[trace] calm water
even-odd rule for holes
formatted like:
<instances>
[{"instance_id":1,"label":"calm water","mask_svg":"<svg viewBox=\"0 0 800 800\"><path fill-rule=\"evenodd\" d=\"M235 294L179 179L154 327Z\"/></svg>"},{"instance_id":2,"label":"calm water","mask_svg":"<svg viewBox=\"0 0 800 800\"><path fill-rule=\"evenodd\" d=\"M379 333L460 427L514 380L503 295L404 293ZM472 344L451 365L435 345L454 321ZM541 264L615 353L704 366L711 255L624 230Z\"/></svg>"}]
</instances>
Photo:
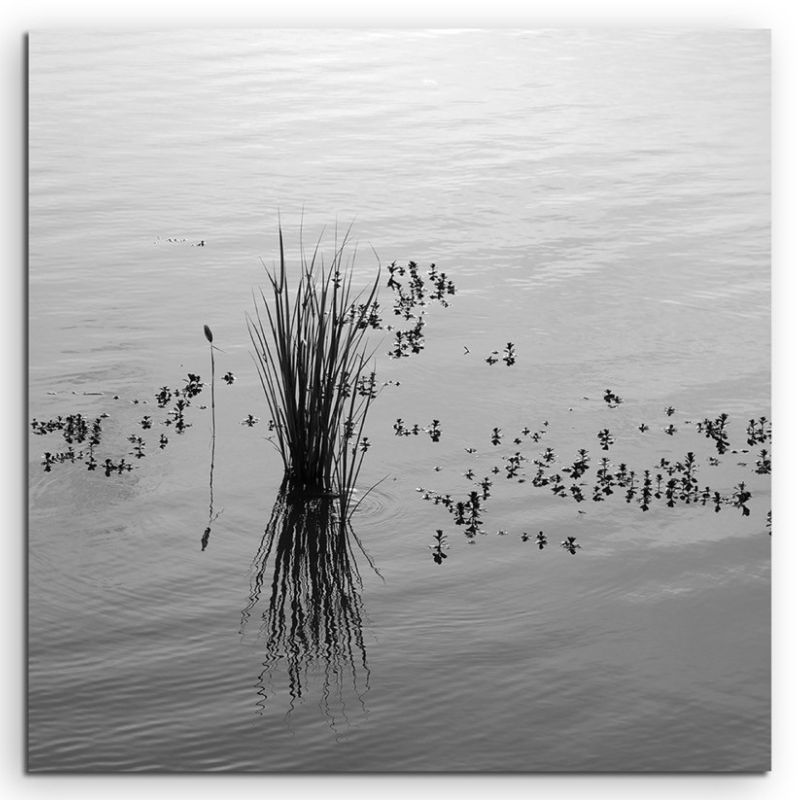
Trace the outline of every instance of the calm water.
<instances>
[{"instance_id":1,"label":"calm water","mask_svg":"<svg viewBox=\"0 0 800 800\"><path fill-rule=\"evenodd\" d=\"M218 376L230 369L238 380L217 386L216 521L205 553L199 541L208 520L210 411L195 408L193 427L119 477L66 464L44 473L40 456L55 440L31 435L29 473L29 764L32 770L448 771L763 770L769 767L769 476L754 475L754 451L706 464L715 447L685 421L730 414L732 447L745 448L745 421L769 413L769 41L766 32L618 31L232 31L32 35L30 46L30 417L108 413L104 443L124 455L144 413L163 419L152 395L191 373L210 374L203 323L214 329ZM252 578L282 473L263 422L268 416L251 358L244 314L276 253L279 212L295 259L302 211L307 240L355 221L356 274L366 282L376 262L436 262L459 286L451 307L431 309L424 353L399 363L379 354L379 377L396 381L373 407L362 487L388 476L357 512L353 526L383 578L356 552L363 585L347 583L355 614L331 634L350 648L311 656L269 626L271 566L260 596ZM730 508L655 506L645 514L619 496L581 505L495 474L485 535L471 546L441 507L424 502L416 487L465 494L469 467L481 478L516 449L533 458L549 445L567 465L580 447L639 469L694 451L708 481L725 493L743 479L753 494L749 518ZM410 424L442 420L442 441L392 435L398 416ZM448 534L448 560L435 565L429 547L437 527ZM487 365L484 358L513 341L518 363ZM525 425L548 431L542 442L511 443ZM607 427L616 440L608 454L600 450L596 433ZM551 543L542 551L520 535L541 530ZM583 546L574 558L557 545L569 535ZM601 399L610 386L625 402L612 410ZM262 419L253 429L239 424L249 412ZM505 433L501 446L489 444L495 425Z\"/></svg>"}]
</instances>

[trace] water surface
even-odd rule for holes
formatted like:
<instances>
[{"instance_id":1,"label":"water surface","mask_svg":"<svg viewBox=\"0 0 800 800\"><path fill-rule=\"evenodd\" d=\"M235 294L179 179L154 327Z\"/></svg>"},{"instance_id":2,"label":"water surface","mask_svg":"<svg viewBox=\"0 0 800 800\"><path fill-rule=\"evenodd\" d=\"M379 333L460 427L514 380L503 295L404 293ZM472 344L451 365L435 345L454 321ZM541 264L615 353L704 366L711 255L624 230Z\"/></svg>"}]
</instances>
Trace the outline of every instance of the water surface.
<instances>
[{"instance_id":1,"label":"water surface","mask_svg":"<svg viewBox=\"0 0 800 800\"><path fill-rule=\"evenodd\" d=\"M596 433L608 427L617 439L608 456L641 469L692 450L705 460L715 448L684 421L730 413L735 447L744 447L745 421L769 413L769 34L752 31L227 31L35 33L30 40L30 417L109 413L106 440L128 454L127 436L155 406L153 393L191 373L210 374L202 324L214 328L218 374L231 369L238 381L217 387L216 504L222 510L205 553L199 543L208 518L209 410L196 409L193 427L119 477L68 465L42 471L43 438L31 436L29 472L29 766L35 771L404 771L761 771L769 767L769 476L754 475L752 452L705 472L725 492L744 479L753 493L750 516L698 507L637 509L620 498L582 506L499 476L487 511L486 534L471 546L443 510L423 501L416 487L466 493L468 467L481 477L516 448L532 457L550 445L567 465L581 446L600 458ZM380 378L398 380L375 404L361 489L388 475L358 511L353 526L383 578L357 557L363 583L354 662L334 674L317 658L303 677L301 698L281 659L269 659L264 592L250 611L252 571L281 479L280 461L265 439L265 410L244 320L266 263L276 259L278 213L296 259L301 213L308 240L354 221L357 276L366 283L377 261L437 263L459 286L450 308L430 309L425 351L411 360L378 359ZM392 435L396 418L419 424L442 419L442 440ZM516 447L511 437L546 420L548 441ZM437 528L447 529L448 559L437 566L428 547ZM483 361L511 340L519 355L513 367ZM520 535L541 530L551 543L542 551ZM570 534L583 545L575 557L557 546ZM610 386L625 402L610 410L601 398ZM507 434L502 446L489 444L495 425ZM253 429L239 423L249 412L262 419Z\"/></svg>"}]
</instances>

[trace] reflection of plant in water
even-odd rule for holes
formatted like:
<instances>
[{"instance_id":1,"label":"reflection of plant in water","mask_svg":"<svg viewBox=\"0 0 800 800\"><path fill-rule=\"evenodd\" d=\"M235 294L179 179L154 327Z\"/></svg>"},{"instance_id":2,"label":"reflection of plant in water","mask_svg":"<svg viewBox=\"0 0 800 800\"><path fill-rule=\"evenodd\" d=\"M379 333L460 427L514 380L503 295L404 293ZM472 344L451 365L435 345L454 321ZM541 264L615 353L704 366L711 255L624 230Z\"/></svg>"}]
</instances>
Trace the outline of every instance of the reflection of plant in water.
<instances>
[{"instance_id":1,"label":"reflection of plant in water","mask_svg":"<svg viewBox=\"0 0 800 800\"><path fill-rule=\"evenodd\" d=\"M353 542L364 552L349 522L339 516L339 504L329 497L310 498L293 495L288 480L284 480L253 563L249 601L242 613L242 631L248 623L263 593L268 604L261 615L261 628L266 640L266 657L258 681L261 711L266 704L276 669L282 662L288 675L289 711L307 694L309 671L320 671L322 676L322 704L331 723L335 722L331 701L336 700L344 715L344 695L349 685L363 708L363 697L368 689L369 674L362 632L361 578L356 564ZM265 592L269 565L272 569L271 583Z\"/></svg>"}]
</instances>

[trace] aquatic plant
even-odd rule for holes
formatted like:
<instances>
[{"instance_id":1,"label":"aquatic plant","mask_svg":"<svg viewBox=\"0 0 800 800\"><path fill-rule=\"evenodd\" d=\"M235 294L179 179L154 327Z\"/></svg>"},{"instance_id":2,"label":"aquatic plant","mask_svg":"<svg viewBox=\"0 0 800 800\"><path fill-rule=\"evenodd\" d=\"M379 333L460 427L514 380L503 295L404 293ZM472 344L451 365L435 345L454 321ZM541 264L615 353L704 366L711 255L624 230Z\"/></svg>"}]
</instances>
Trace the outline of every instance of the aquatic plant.
<instances>
[{"instance_id":1,"label":"aquatic plant","mask_svg":"<svg viewBox=\"0 0 800 800\"><path fill-rule=\"evenodd\" d=\"M747 428L747 444L752 446L758 443L763 443L771 439L771 427L764 428L768 421L766 417L761 416L758 421L750 418Z\"/></svg>"},{"instance_id":2,"label":"aquatic plant","mask_svg":"<svg viewBox=\"0 0 800 800\"><path fill-rule=\"evenodd\" d=\"M612 436L610 431L606 428L597 433L597 437L600 441L601 449L608 450L610 446L615 442Z\"/></svg>"},{"instance_id":3,"label":"aquatic plant","mask_svg":"<svg viewBox=\"0 0 800 800\"><path fill-rule=\"evenodd\" d=\"M617 394L611 391L611 389L606 389L603 399L609 407L614 408L622 403L621 397Z\"/></svg>"},{"instance_id":4,"label":"aquatic plant","mask_svg":"<svg viewBox=\"0 0 800 800\"><path fill-rule=\"evenodd\" d=\"M768 451L766 449L762 449L759 454L756 464L755 471L758 474L769 474L771 471L771 458Z\"/></svg>"},{"instance_id":5,"label":"aquatic plant","mask_svg":"<svg viewBox=\"0 0 800 800\"><path fill-rule=\"evenodd\" d=\"M270 295L261 290L254 300L255 317L247 320L260 380L275 427L275 434L290 492L303 496L334 494L340 499L343 514L347 511L350 492L356 481L365 453L363 429L375 393L363 385L373 372L367 367L374 351L369 352L366 337L369 330L379 325L373 312L380 278L380 267L372 283L359 294L352 289L353 265L344 263L348 237L337 243L330 263L325 266L318 241L309 261L301 247L301 274L292 300L290 291L283 233L279 226L279 267L267 271Z\"/></svg>"},{"instance_id":6,"label":"aquatic plant","mask_svg":"<svg viewBox=\"0 0 800 800\"><path fill-rule=\"evenodd\" d=\"M441 565L443 561L447 558L447 554L444 551L450 547L446 544L447 536L443 533L442 529L437 529L434 538L434 544L428 546L432 551L432 557L435 563Z\"/></svg>"},{"instance_id":7,"label":"aquatic plant","mask_svg":"<svg viewBox=\"0 0 800 800\"><path fill-rule=\"evenodd\" d=\"M204 333L206 338L209 343L211 366L211 398L212 420L212 463L213 461L213 449L215 445L215 364L213 338L213 334L207 323L204 327Z\"/></svg>"},{"instance_id":8,"label":"aquatic plant","mask_svg":"<svg viewBox=\"0 0 800 800\"><path fill-rule=\"evenodd\" d=\"M572 555L575 555L578 549L581 549L581 545L576 542L576 536L567 536L565 540L561 543L560 547L566 550Z\"/></svg>"},{"instance_id":9,"label":"aquatic plant","mask_svg":"<svg viewBox=\"0 0 800 800\"><path fill-rule=\"evenodd\" d=\"M203 326L205 337L209 343L211 367L211 423L212 427L211 438L211 452L209 474L209 513L207 526L201 537L201 551L205 551L208 545L213 523L219 516L221 512L214 513L214 480L216 433L215 375L215 359L214 352L216 348L213 343L213 332L207 324ZM199 384L199 376L194 376L190 373L190 383L192 378L196 378ZM229 385L233 382L231 378Z\"/></svg>"},{"instance_id":10,"label":"aquatic plant","mask_svg":"<svg viewBox=\"0 0 800 800\"><path fill-rule=\"evenodd\" d=\"M31 419L31 432L37 436L48 436L59 432L68 448L57 451L48 451L43 454L41 464L45 472L50 472L57 465L82 463L92 473L102 467L106 477L132 471L135 466L124 459L102 458L97 455L101 444L108 446L108 437L104 436L103 423L111 415L104 411L92 419L79 412L63 415L47 420ZM129 450L125 453L141 460L146 456L146 431L154 431L154 425L175 426L176 432L182 433L191 426L185 416L194 399L202 392L204 385L199 375L188 373L184 386L173 390L164 385L155 395L158 407L163 409L175 398L175 405L161 422L146 414L136 421L137 430L127 435L125 439L135 447ZM158 448L164 450L169 441L165 433L159 433ZM147 404L148 400L129 399L131 405ZM103 392L85 392L82 394L102 396ZM113 400L121 400L120 396L115 394ZM86 445L81 448L74 445Z\"/></svg>"},{"instance_id":11,"label":"aquatic plant","mask_svg":"<svg viewBox=\"0 0 800 800\"><path fill-rule=\"evenodd\" d=\"M684 425L696 425L698 433L713 441L717 455L704 459L690 449L677 460L662 456L656 464L635 470L622 461L615 465L605 454L598 459L593 470L589 451L581 447L572 462L560 463L555 449L549 446L537 455L529 455L519 450L501 456L501 462L490 468L492 474L506 473L507 478L548 490L553 496L572 500L579 505L587 501L603 502L615 495L645 513L659 502L670 509L693 505L712 508L717 514L725 507L736 509L746 518L752 513L748 503L754 499L753 491L740 481L731 492L720 492L700 483L703 465L719 466L725 453L740 454L750 453L749 448L732 449L728 434L729 416L724 414L699 422L684 420ZM486 533L482 526L492 484L489 478L479 481L476 470L482 458L475 448L468 447L463 450L471 456L472 467L463 475L483 492L473 499L474 491L467 501L455 501L430 489L418 488L424 500L443 505L450 513L456 526L464 526L468 543L473 545L476 533ZM771 425L766 417L749 420L746 432L748 445L771 441ZM767 447L753 453L754 464L742 460L737 466L752 466L755 475L769 475L771 471L771 454ZM551 428L545 420L542 429L535 433L526 425L512 442L519 446L526 436L535 442ZM597 434L601 451L608 451L614 440L610 431L605 429ZM574 556L581 546L568 537L560 546ZM622 402L620 396L607 390L603 400L612 407ZM501 429L497 426L492 430L492 445L502 444ZM524 473L527 463L537 468L532 478ZM671 424L664 431L673 436L679 429ZM675 409L670 406L665 409L666 417L674 417ZM531 539L529 532L523 531L521 537L523 543ZM635 427L642 432L650 428L642 423ZM547 543L537 537L540 550ZM501 528L497 534L504 535L508 532ZM766 527L771 531L771 516ZM587 512L579 508L579 515Z\"/></svg>"}]
</instances>

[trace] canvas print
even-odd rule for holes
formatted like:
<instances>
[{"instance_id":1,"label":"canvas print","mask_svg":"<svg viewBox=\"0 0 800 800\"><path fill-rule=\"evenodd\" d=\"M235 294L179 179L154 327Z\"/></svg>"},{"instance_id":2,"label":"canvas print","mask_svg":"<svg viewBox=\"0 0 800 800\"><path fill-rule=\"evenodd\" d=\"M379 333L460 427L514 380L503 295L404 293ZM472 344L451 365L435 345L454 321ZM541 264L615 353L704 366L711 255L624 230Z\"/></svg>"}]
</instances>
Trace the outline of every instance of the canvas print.
<instances>
[{"instance_id":1,"label":"canvas print","mask_svg":"<svg viewBox=\"0 0 800 800\"><path fill-rule=\"evenodd\" d=\"M27 769L36 773L205 772L306 773L400 773L763 772L770 769L770 38L768 30L704 29L309 29L42 31L29 35Z\"/></svg>"}]
</instances>

